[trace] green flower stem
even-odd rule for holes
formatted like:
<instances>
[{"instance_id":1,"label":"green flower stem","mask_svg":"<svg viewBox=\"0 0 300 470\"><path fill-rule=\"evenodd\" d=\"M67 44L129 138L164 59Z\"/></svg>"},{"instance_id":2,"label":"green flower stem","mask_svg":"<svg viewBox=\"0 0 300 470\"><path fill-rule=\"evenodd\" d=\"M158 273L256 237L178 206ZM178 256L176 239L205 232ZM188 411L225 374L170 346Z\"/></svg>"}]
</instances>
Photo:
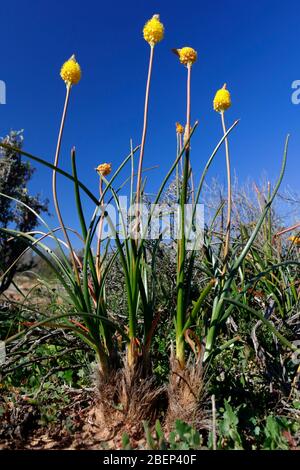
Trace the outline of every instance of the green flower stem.
<instances>
[{"instance_id":1,"label":"green flower stem","mask_svg":"<svg viewBox=\"0 0 300 470\"><path fill-rule=\"evenodd\" d=\"M82 234L84 239L85 247L88 251L89 264L93 280L94 287L96 296L98 291L98 286L95 266L92 253L90 247L88 247L86 243L87 237L87 229L84 215L82 207L80 192L80 188L77 173L75 148L73 148L71 152L72 171L74 179L74 186L76 206L79 219L81 227Z\"/></svg>"},{"instance_id":2,"label":"green flower stem","mask_svg":"<svg viewBox=\"0 0 300 470\"><path fill-rule=\"evenodd\" d=\"M224 260L223 275L225 272L228 258L230 241L231 221L232 197L231 178L230 157L229 150L229 146L228 139L226 133L226 128L225 121L224 112L221 112L221 119L222 123L223 133L225 137L225 149L226 157L227 179L227 219L226 232L224 250Z\"/></svg>"},{"instance_id":3,"label":"green flower stem","mask_svg":"<svg viewBox=\"0 0 300 470\"><path fill-rule=\"evenodd\" d=\"M180 240L178 241L177 264L177 300L176 325L176 358L182 370L185 366L185 346L183 332L184 334L184 326L186 319L185 278L186 244L185 229L185 208L188 198L188 184L190 169L190 127L191 105L191 65L187 65L187 105L186 128L186 143L187 141L185 156L183 178L180 199Z\"/></svg>"},{"instance_id":4,"label":"green flower stem","mask_svg":"<svg viewBox=\"0 0 300 470\"><path fill-rule=\"evenodd\" d=\"M98 283L99 285L101 281L101 242L103 226L104 214L104 208L103 187L103 183L102 176L100 176L99 189L100 198L101 202L101 208L102 212L100 216L99 226L98 231L97 250L96 255L96 267Z\"/></svg>"},{"instance_id":5,"label":"green flower stem","mask_svg":"<svg viewBox=\"0 0 300 470\"><path fill-rule=\"evenodd\" d=\"M187 148L185 157L183 181L180 198L180 238L178 241L177 264L177 303L176 326L176 357L182 369L184 368L185 364L184 342L183 331L185 320L185 287L184 283L185 277L185 261L186 255L185 222L185 206L187 198L188 173L189 169L189 149Z\"/></svg>"}]
</instances>

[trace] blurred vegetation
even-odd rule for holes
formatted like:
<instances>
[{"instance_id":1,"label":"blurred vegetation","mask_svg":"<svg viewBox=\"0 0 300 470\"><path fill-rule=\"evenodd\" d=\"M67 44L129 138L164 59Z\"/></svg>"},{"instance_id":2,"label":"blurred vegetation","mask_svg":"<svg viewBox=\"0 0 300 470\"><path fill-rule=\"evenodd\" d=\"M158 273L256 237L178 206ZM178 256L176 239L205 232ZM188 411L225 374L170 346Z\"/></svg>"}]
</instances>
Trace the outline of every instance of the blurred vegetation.
<instances>
[{"instance_id":1,"label":"blurred vegetation","mask_svg":"<svg viewBox=\"0 0 300 470\"><path fill-rule=\"evenodd\" d=\"M1 142L12 146L14 150L6 149L0 146L0 193L6 195L6 197L0 197L0 228L13 228L20 231L29 232L33 231L39 223L38 219L38 215L48 210L48 201L41 199L40 195L33 195L29 193L28 186L33 175L34 170L29 162L22 162L21 155L17 150L22 148L23 142L23 135L22 131L11 131ZM18 259L26 247L26 245L22 239L18 238L11 239L9 235L1 231L0 236L0 294L7 290L13 280L16 273L24 271L33 266L32 257L31 253L24 257L18 263ZM18 204L17 201L21 201L24 204ZM29 206L32 210L30 210L25 206Z\"/></svg>"}]
</instances>

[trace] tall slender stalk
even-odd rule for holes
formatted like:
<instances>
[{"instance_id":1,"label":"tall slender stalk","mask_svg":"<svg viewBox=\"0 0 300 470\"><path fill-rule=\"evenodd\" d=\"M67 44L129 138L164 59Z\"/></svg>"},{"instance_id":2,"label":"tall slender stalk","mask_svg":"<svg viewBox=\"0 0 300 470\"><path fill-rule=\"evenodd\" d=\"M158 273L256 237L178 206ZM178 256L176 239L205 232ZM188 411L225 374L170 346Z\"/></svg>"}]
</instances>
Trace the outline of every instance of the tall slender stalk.
<instances>
[{"instance_id":1,"label":"tall slender stalk","mask_svg":"<svg viewBox=\"0 0 300 470\"><path fill-rule=\"evenodd\" d=\"M186 251L185 228L185 206L188 197L187 190L189 176L190 164L189 156L190 150L190 145L189 140L190 134L191 96L191 64L187 64L187 110L186 119L185 142L189 142L186 147L183 177L180 200L181 215L180 224L180 240L178 241L177 264L177 303L176 326L176 358L182 370L185 366L185 348L184 335L185 313L185 285L184 287L185 274L184 270L185 266Z\"/></svg>"},{"instance_id":2,"label":"tall slender stalk","mask_svg":"<svg viewBox=\"0 0 300 470\"><path fill-rule=\"evenodd\" d=\"M195 202L195 190L194 177L191 165L190 166L189 173L191 184L191 199L193 206Z\"/></svg>"},{"instance_id":3,"label":"tall slender stalk","mask_svg":"<svg viewBox=\"0 0 300 470\"><path fill-rule=\"evenodd\" d=\"M178 164L176 166L176 197L178 203L179 195L179 186L180 188L179 181L179 161ZM180 137L181 135L178 131L176 134L177 145L176 148L176 159L180 153Z\"/></svg>"},{"instance_id":4,"label":"tall slender stalk","mask_svg":"<svg viewBox=\"0 0 300 470\"><path fill-rule=\"evenodd\" d=\"M150 54L147 80L145 96L144 113L143 127L141 143L139 160L137 178L136 196L137 212L137 231L139 231L139 220L140 216L138 207L140 202L141 196L141 188L142 168L144 155L144 151L147 131L148 117L148 112L149 98L151 79L153 62L154 52L154 45L150 45Z\"/></svg>"},{"instance_id":5,"label":"tall slender stalk","mask_svg":"<svg viewBox=\"0 0 300 470\"><path fill-rule=\"evenodd\" d=\"M183 143L182 134L180 134L179 137L179 154L183 153L182 152L183 147ZM181 173L183 176L183 167L182 158L180 158L180 163Z\"/></svg>"},{"instance_id":6,"label":"tall slender stalk","mask_svg":"<svg viewBox=\"0 0 300 470\"><path fill-rule=\"evenodd\" d=\"M186 139L189 139L190 133L190 128L191 108L191 70L192 66L193 65L189 64L187 66L188 73L187 78L187 106L186 125L186 129L187 127L186 134ZM190 143L189 142L187 149L189 149L190 145Z\"/></svg>"},{"instance_id":7,"label":"tall slender stalk","mask_svg":"<svg viewBox=\"0 0 300 470\"><path fill-rule=\"evenodd\" d=\"M187 141L188 137L189 139L191 126L190 127L191 106L191 71L192 65L188 63L187 67L188 71L187 84L187 119L186 117L187 124L186 122L185 138ZM189 160L189 165L188 169L189 173L189 178L191 181L191 188L192 200L194 200L194 180L191 165ZM189 158L190 144L190 142L187 149L188 153L188 158Z\"/></svg>"},{"instance_id":8,"label":"tall slender stalk","mask_svg":"<svg viewBox=\"0 0 300 470\"><path fill-rule=\"evenodd\" d=\"M225 138L226 168L227 166L227 217L226 232L224 250L224 265L223 272L225 272L228 258L230 240L231 222L232 200L231 174L230 156L229 151L229 145L227 135ZM224 115L224 111L221 112L221 117L223 132L224 135L226 135L226 128Z\"/></svg>"},{"instance_id":9,"label":"tall slender stalk","mask_svg":"<svg viewBox=\"0 0 300 470\"><path fill-rule=\"evenodd\" d=\"M267 230L268 234L267 237L268 245L269 253L271 249L272 237L272 211L269 211L268 217ZM267 198L270 199L271 193L271 185L270 181L268 181L267 186Z\"/></svg>"},{"instance_id":10,"label":"tall slender stalk","mask_svg":"<svg viewBox=\"0 0 300 470\"><path fill-rule=\"evenodd\" d=\"M127 352L128 367L133 368L136 363L138 350L138 342L136 338L136 317L139 301L140 265L140 260L136 257L139 240L140 224L140 211L139 206L141 201L142 183L142 173L144 153L147 132L149 99L152 71L154 52L154 44L150 44L150 53L147 79L145 95L144 112L143 126L141 144L137 176L136 197L136 209L135 232L134 236L135 240L135 244L132 240L131 246L130 265L130 277L132 285L132 299L133 307L129 315L129 334L128 334L130 342Z\"/></svg>"},{"instance_id":11,"label":"tall slender stalk","mask_svg":"<svg viewBox=\"0 0 300 470\"><path fill-rule=\"evenodd\" d=\"M96 260L96 270L97 274L98 282L100 285L101 275L101 242L103 226L103 221L104 215L103 210L104 206L103 189L103 181L101 176L100 175L99 190L100 198L101 202L100 207L102 211L100 218L99 224L98 235L97 247Z\"/></svg>"},{"instance_id":12,"label":"tall slender stalk","mask_svg":"<svg viewBox=\"0 0 300 470\"><path fill-rule=\"evenodd\" d=\"M58 165L62 138L65 122L69 101L71 86L70 84L66 84L66 94L62 117L58 137L55 155L54 162L54 167L52 175L52 188L54 204L57 216L64 235L65 239L70 251L71 259L73 264L74 270L78 284L80 284L80 279L77 265L70 239L69 237L63 221L58 201L57 192L57 175L56 168Z\"/></svg>"}]
</instances>

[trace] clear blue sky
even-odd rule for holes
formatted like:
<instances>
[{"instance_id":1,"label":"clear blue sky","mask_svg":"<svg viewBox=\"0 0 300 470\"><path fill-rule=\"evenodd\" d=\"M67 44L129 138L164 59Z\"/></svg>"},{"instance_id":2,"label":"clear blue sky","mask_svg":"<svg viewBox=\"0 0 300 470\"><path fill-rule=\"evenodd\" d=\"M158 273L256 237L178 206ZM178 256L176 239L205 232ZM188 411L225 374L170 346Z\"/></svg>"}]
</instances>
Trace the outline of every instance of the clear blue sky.
<instances>
[{"instance_id":1,"label":"clear blue sky","mask_svg":"<svg viewBox=\"0 0 300 470\"><path fill-rule=\"evenodd\" d=\"M0 105L0 135L4 136L10 129L25 129L25 149L52 162L66 87L59 76L60 65L74 52L84 72L80 84L73 88L61 156L61 167L70 169L69 152L72 145L76 146L80 178L96 191L97 179L93 168L102 161L109 161L116 167L128 152L130 137L137 145L140 140L149 46L142 38L141 32L145 21L158 12L165 27L165 40L156 47L150 102L149 129L145 155L145 166L160 165L149 182L148 191L155 189L175 156L175 121L185 121L185 69L170 51L174 47L191 46L198 50L198 60L192 70L192 120L199 119L199 126L192 145L192 158L195 174L199 173L210 152L221 135L220 117L211 109L214 92L226 82L232 95L233 106L226 114L227 124L240 117L241 121L231 138L232 164L241 180L251 177L257 180L265 170L273 181L279 170L285 136L289 131L291 138L288 167L284 182L297 190L299 185L300 123L300 107L291 103L291 83L300 77L299 42L299 1L192 0L153 1L135 0L106 2L93 0L72 1L2 0L0 8L1 27L0 32L1 56L0 79L7 83L7 105ZM77 225L76 216L72 209L72 187L59 180L63 211L67 225ZM46 196L51 197L50 171L40 166L30 187ZM211 169L210 176L217 175L225 182L225 159L222 151Z\"/></svg>"}]
</instances>

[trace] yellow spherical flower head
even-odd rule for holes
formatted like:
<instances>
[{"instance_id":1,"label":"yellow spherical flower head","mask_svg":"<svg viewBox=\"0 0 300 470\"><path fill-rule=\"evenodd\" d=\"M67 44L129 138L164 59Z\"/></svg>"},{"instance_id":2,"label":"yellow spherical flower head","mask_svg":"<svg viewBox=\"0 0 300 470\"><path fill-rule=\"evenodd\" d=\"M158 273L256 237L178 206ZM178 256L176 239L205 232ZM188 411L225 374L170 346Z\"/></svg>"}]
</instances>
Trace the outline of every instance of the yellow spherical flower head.
<instances>
[{"instance_id":1,"label":"yellow spherical flower head","mask_svg":"<svg viewBox=\"0 0 300 470\"><path fill-rule=\"evenodd\" d=\"M176 133L179 134L183 134L184 132L184 128L180 123L176 122Z\"/></svg>"},{"instance_id":2,"label":"yellow spherical flower head","mask_svg":"<svg viewBox=\"0 0 300 470\"><path fill-rule=\"evenodd\" d=\"M197 59L197 54L196 50L190 47L182 47L184 48L174 50L178 56L181 63L187 66L191 66Z\"/></svg>"},{"instance_id":3,"label":"yellow spherical flower head","mask_svg":"<svg viewBox=\"0 0 300 470\"><path fill-rule=\"evenodd\" d=\"M109 175L110 174L112 169L111 167L111 163L104 163L97 166L99 167L95 168L99 175L104 176L104 177Z\"/></svg>"},{"instance_id":4,"label":"yellow spherical flower head","mask_svg":"<svg viewBox=\"0 0 300 470\"><path fill-rule=\"evenodd\" d=\"M231 105L231 97L229 92L226 88L226 84L224 84L223 88L217 91L213 101L213 106L215 111L218 112L223 112L227 110Z\"/></svg>"},{"instance_id":5,"label":"yellow spherical flower head","mask_svg":"<svg viewBox=\"0 0 300 470\"><path fill-rule=\"evenodd\" d=\"M146 23L143 29L143 36L146 42L147 42L152 46L153 46L162 40L164 36L164 27L160 20L160 16L156 14Z\"/></svg>"},{"instance_id":6,"label":"yellow spherical flower head","mask_svg":"<svg viewBox=\"0 0 300 470\"><path fill-rule=\"evenodd\" d=\"M72 85L76 84L80 81L81 77L81 70L80 66L76 60L75 55L72 55L71 58L64 63L61 69L60 75L67 85Z\"/></svg>"},{"instance_id":7,"label":"yellow spherical flower head","mask_svg":"<svg viewBox=\"0 0 300 470\"><path fill-rule=\"evenodd\" d=\"M300 246L300 237L294 236L290 236L288 239L295 245Z\"/></svg>"}]
</instances>

